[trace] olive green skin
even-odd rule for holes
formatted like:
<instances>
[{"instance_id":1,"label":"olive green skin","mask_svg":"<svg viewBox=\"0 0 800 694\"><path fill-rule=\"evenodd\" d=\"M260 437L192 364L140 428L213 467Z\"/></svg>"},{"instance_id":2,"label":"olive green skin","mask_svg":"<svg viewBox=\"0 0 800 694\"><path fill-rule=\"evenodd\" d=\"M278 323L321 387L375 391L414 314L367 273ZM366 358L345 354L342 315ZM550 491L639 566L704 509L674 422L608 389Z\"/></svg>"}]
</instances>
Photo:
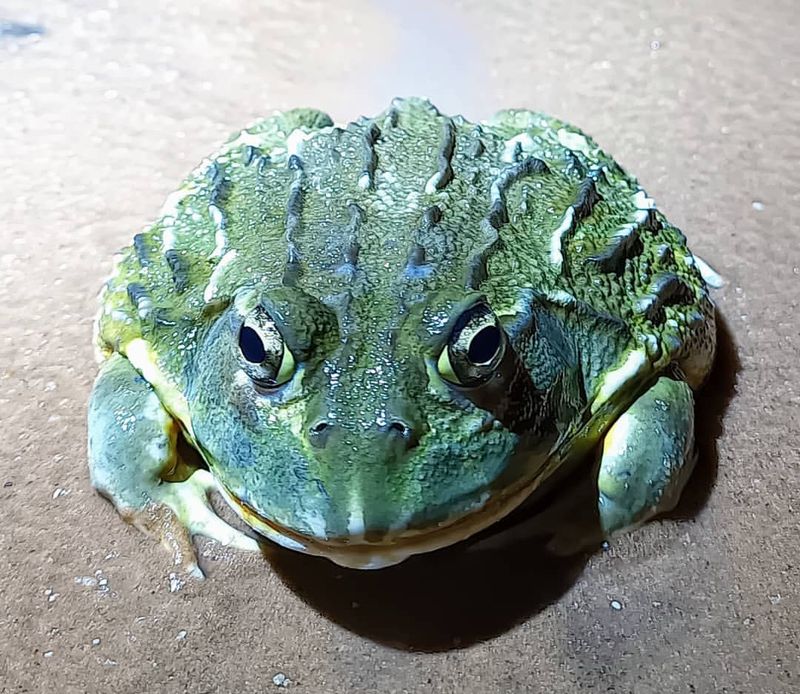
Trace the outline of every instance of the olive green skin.
<instances>
[{"instance_id":1,"label":"olive green skin","mask_svg":"<svg viewBox=\"0 0 800 694\"><path fill-rule=\"evenodd\" d=\"M123 251L103 293L97 340L103 356L126 354L206 461L222 488L262 517L302 537L331 541L380 541L433 529L477 513L505 490L528 485L532 489L572 455L599 441L615 419L664 373L677 373L695 388L704 379L714 354L713 309L703 277L680 231L668 223L629 175L579 130L542 114L509 110L480 125L442 115L425 100L396 100L385 113L338 128L321 111L295 110L269 117L234 137L217 155L201 164L167 202L160 218ZM497 317L507 344L502 363L485 383L466 387L445 378L439 364L462 314L485 303ZM264 308L275 321L297 367L287 382L266 391L249 379L238 338L244 321Z\"/></svg>"}]
</instances>

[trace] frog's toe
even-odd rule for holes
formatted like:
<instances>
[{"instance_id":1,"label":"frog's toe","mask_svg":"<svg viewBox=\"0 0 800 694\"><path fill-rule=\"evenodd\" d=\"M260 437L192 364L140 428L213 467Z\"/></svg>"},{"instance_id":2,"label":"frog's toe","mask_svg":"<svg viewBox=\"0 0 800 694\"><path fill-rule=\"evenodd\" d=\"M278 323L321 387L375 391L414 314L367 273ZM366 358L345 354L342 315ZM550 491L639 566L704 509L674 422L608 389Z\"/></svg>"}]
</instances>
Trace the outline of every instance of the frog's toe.
<instances>
[{"instance_id":1,"label":"frog's toe","mask_svg":"<svg viewBox=\"0 0 800 694\"><path fill-rule=\"evenodd\" d=\"M194 535L206 536L224 545L251 551L259 551L259 545L257 541L229 524L217 515L209 501L209 494L215 487L211 474L205 470L197 470L184 482L163 482L150 491L149 498L142 508L119 508L121 515L133 525L161 542L171 553L175 564L181 571L199 578L205 576L197 563L196 553L191 540Z\"/></svg>"},{"instance_id":2,"label":"frog's toe","mask_svg":"<svg viewBox=\"0 0 800 694\"><path fill-rule=\"evenodd\" d=\"M230 525L217 515L209 500L209 494L217 487L210 472L201 469L196 471L184 482L164 482L154 490L154 498L163 505L171 509L189 535L202 535L215 540L221 544L243 550L259 551L259 542Z\"/></svg>"},{"instance_id":3,"label":"frog's toe","mask_svg":"<svg viewBox=\"0 0 800 694\"><path fill-rule=\"evenodd\" d=\"M149 501L141 508L119 508L120 515L127 521L148 535L160 541L172 554L175 566L185 573L200 579L204 578L204 574L197 564L197 558L191 539L190 533L170 507L153 501Z\"/></svg>"}]
</instances>

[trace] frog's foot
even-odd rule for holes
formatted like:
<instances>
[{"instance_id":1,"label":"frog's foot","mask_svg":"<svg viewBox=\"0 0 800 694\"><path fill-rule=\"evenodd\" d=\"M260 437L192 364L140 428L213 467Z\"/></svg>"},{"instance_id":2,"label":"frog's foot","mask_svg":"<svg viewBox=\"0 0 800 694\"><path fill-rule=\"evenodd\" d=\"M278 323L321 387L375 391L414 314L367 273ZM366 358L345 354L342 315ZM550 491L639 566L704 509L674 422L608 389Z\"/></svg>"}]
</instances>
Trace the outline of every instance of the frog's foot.
<instances>
[{"instance_id":1,"label":"frog's foot","mask_svg":"<svg viewBox=\"0 0 800 694\"><path fill-rule=\"evenodd\" d=\"M605 536L640 525L653 516L673 509L697 459L694 450L694 405L692 391L685 382L662 377L618 418L604 437L598 481L600 523Z\"/></svg>"},{"instance_id":2,"label":"frog's foot","mask_svg":"<svg viewBox=\"0 0 800 694\"><path fill-rule=\"evenodd\" d=\"M205 470L197 470L183 482L166 482L161 477L172 471L177 463L176 442L178 426L162 405L152 388L122 355L114 354L104 363L95 383L89 407L89 464L93 486L111 501L126 520L163 543L172 553L176 565L186 572L202 578L191 539L197 533L239 549L258 550L258 542L230 525L218 516L210 504L209 494L216 487L211 474Z\"/></svg>"},{"instance_id":3,"label":"frog's foot","mask_svg":"<svg viewBox=\"0 0 800 694\"><path fill-rule=\"evenodd\" d=\"M209 537L224 545L250 551L259 551L258 542L230 525L217 515L209 501L209 494L217 488L211 474L206 470L199 469L183 482L162 482L150 493L152 498L143 509L119 509L122 516L135 526L159 540L172 552L176 565L181 565L182 569L198 577L204 576L197 565L191 537L197 535Z\"/></svg>"}]
</instances>

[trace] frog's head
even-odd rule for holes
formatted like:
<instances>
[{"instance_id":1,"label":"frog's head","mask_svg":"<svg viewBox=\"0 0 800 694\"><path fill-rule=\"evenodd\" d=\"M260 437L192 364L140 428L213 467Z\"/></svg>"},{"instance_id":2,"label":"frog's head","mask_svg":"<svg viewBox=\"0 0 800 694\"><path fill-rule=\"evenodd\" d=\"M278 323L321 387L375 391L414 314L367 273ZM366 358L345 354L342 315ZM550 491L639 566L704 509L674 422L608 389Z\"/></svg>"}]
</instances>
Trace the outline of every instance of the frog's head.
<instances>
[{"instance_id":1,"label":"frog's head","mask_svg":"<svg viewBox=\"0 0 800 694\"><path fill-rule=\"evenodd\" d=\"M553 439L520 434L534 392L511 337L508 320L498 316L480 293L445 290L423 300L394 302L392 307L346 294L321 298L294 287L241 290L210 326L193 363L188 396L194 435L233 508L254 528L285 546L327 556L342 565L369 568L391 565L413 554L451 544L492 523L524 498L523 489L541 465Z\"/></svg>"}]
</instances>

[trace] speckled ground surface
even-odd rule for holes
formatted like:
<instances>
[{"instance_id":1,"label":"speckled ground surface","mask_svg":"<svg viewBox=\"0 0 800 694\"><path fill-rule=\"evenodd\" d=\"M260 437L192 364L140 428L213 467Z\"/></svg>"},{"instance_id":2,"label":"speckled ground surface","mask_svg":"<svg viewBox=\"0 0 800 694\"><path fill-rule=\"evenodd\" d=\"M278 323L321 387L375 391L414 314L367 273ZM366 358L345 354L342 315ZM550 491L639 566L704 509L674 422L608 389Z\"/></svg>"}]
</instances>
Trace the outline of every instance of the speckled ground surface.
<instances>
[{"instance_id":1,"label":"speckled ground surface","mask_svg":"<svg viewBox=\"0 0 800 694\"><path fill-rule=\"evenodd\" d=\"M7 0L0 5L0 20L41 25L39 37L0 24L0 634L0 689L4 692L267 692L280 672L297 692L613 691L620 692L790 692L800 687L798 481L800 379L798 327L800 173L800 21L795 0L679 2L436 2L313 2L50 0L46 4ZM304 104L325 107L339 120L382 109L393 94L427 93L444 109L482 118L501 106L521 105L548 111L581 125L629 168L729 283L716 294L725 325L721 364L699 406L703 460L677 517L649 525L585 560L556 560L529 542L473 556L448 551L381 573L352 574L321 561L275 551L266 560L201 543L207 582L170 581L168 557L157 545L124 523L89 487L85 459L85 405L95 370L90 343L95 296L114 251L153 216L178 179L230 131L275 108Z\"/></svg>"}]
</instances>

